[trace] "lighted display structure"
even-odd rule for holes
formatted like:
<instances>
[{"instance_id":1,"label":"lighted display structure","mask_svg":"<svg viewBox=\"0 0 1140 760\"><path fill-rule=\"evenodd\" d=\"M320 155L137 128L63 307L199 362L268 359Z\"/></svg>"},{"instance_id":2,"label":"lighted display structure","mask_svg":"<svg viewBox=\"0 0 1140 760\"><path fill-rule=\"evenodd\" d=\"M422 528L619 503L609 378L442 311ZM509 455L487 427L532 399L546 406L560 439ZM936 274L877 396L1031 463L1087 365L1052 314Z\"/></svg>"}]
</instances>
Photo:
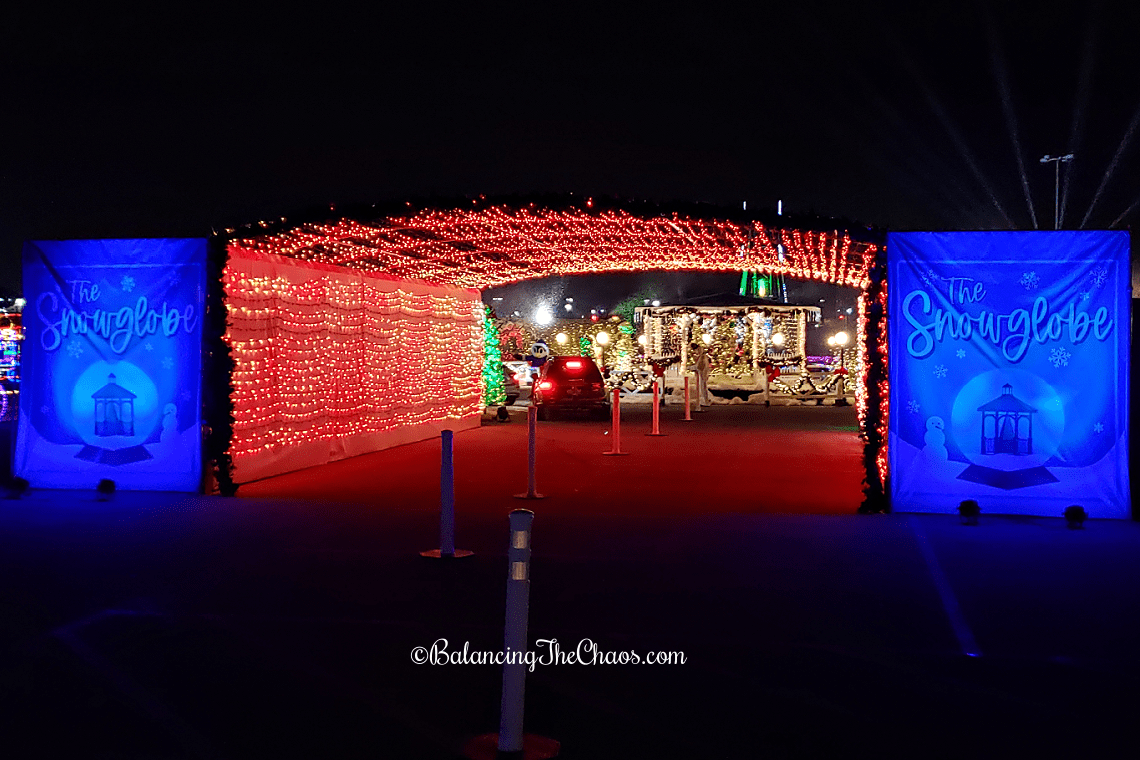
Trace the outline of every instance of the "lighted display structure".
<instances>
[{"instance_id":1,"label":"lighted display structure","mask_svg":"<svg viewBox=\"0 0 1140 760\"><path fill-rule=\"evenodd\" d=\"M205 289L206 239L152 239L134 240L39 241L24 244L23 283L28 302L22 317L25 332L18 431L14 470L34 487L91 489L103 478L114 480L119 489L197 491L201 481L201 433L202 320Z\"/></svg>"},{"instance_id":2,"label":"lighted display structure","mask_svg":"<svg viewBox=\"0 0 1140 760\"><path fill-rule=\"evenodd\" d=\"M22 331L19 325L19 315L4 314L0 316L0 423L15 420L18 408L20 367L20 347L22 340Z\"/></svg>"},{"instance_id":3,"label":"lighted display structure","mask_svg":"<svg viewBox=\"0 0 1140 760\"><path fill-rule=\"evenodd\" d=\"M456 289L482 289L539 277L630 271L750 271L839 284L859 289L857 408L865 442L864 464L867 471L865 512L885 509L887 382L886 374L885 255L880 234L867 230L845 230L814 219L815 229L792 228L785 216L776 227L747 214L738 218L722 209L693 204L676 208L612 199L544 198L541 202L499 201L480 197L446 207L417 208L411 204L327 212L308 221L282 220L226 230L219 236L231 261L267 255L342 272L351 270ZM245 436L244 430L260 427L239 418L249 414L264 420L266 432L275 413L243 401L235 403L234 434L223 434L220 446L231 440L235 463L259 450L272 451L273 442ZM234 345L234 399L251 392L241 384L259 381L262 388L277 381L257 375L266 364L245 346ZM230 307L239 306L234 290L225 294ZM437 354L438 345L430 342L426 351ZM469 356L461 361L478 363L481 356ZM355 409L361 400L345 401Z\"/></svg>"},{"instance_id":4,"label":"lighted display structure","mask_svg":"<svg viewBox=\"0 0 1140 760\"><path fill-rule=\"evenodd\" d=\"M1128 232L1059 232L898 233L888 236L888 279L890 283L890 462L892 507L900 511L953 512L961 500L975 499L986 513L1060 516L1065 507L1079 503L1093 517L1130 517L1128 450L1130 281Z\"/></svg>"},{"instance_id":5,"label":"lighted display structure","mask_svg":"<svg viewBox=\"0 0 1140 760\"><path fill-rule=\"evenodd\" d=\"M246 249L231 248L224 276L228 343L234 363L232 374L233 434L229 449L235 482L241 483L439 435L442 428L456 431L478 426L481 406L484 332L484 309L477 290L444 286L293 259Z\"/></svg>"}]
</instances>

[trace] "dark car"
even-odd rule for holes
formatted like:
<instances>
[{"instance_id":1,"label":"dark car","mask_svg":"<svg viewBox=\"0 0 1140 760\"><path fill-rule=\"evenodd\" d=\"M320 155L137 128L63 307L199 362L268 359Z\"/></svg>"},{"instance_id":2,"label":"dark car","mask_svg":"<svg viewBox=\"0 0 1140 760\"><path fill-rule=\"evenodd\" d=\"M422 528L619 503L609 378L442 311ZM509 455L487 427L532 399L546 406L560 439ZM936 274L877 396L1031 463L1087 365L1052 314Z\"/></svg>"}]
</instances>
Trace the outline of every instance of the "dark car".
<instances>
[{"instance_id":1,"label":"dark car","mask_svg":"<svg viewBox=\"0 0 1140 760\"><path fill-rule=\"evenodd\" d=\"M532 402L536 407L539 420L547 420L563 412L575 412L588 414L602 419L610 413L603 377L594 361L587 357L553 356L544 366L532 390Z\"/></svg>"}]
</instances>

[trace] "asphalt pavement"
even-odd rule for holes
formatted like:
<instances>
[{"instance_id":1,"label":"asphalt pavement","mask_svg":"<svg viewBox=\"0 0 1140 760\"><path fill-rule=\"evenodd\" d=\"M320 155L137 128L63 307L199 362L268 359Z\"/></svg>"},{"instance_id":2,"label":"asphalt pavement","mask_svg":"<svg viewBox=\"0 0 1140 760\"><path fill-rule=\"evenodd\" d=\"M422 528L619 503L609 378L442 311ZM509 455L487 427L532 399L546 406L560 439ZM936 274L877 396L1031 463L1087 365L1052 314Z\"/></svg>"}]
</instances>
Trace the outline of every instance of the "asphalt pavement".
<instances>
[{"instance_id":1,"label":"asphalt pavement","mask_svg":"<svg viewBox=\"0 0 1140 760\"><path fill-rule=\"evenodd\" d=\"M1135 643L1140 611L1140 524L1091 519L1083 530L1068 530L1062 519L984 516L974 528L949 515L858 515L860 469L852 409L717 406L689 424L667 407L663 438L646 437L649 409L629 408L623 438L629 457L602 457L613 441L600 422L571 420L540 425L538 487L549 498L522 502L511 495L526 489L524 418L457 434L457 545L475 556L454 561L425 560L418 552L438 546L439 441L428 441L242 487L238 499L120 491L111 502L96 502L94 492L38 492L0 505L0 756L7 758L456 758L473 737L498 730L501 667L483 664L414 664L415 648L491 653L502 647L508 512L521 506L535 511L529 636L537 652L596 651L602 659L663 652L684 656L675 664L537 664L526 683L526 730L561 742L561 758L1131 757L1140 662Z\"/></svg>"}]
</instances>

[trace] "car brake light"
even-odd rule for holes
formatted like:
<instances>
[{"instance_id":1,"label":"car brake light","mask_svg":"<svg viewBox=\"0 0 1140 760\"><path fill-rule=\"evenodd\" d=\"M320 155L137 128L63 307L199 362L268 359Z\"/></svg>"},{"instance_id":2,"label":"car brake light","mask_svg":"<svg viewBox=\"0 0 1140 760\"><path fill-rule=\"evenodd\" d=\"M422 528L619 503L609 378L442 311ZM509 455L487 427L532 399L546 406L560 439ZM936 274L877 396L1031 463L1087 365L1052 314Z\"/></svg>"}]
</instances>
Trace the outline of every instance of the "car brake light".
<instances>
[{"instance_id":1,"label":"car brake light","mask_svg":"<svg viewBox=\"0 0 1140 760\"><path fill-rule=\"evenodd\" d=\"M553 388L554 384L548 380L540 382L538 386L540 390L549 390Z\"/></svg>"},{"instance_id":2,"label":"car brake light","mask_svg":"<svg viewBox=\"0 0 1140 760\"><path fill-rule=\"evenodd\" d=\"M574 369L582 369L583 363L579 360L568 360L565 365L567 368Z\"/></svg>"}]
</instances>

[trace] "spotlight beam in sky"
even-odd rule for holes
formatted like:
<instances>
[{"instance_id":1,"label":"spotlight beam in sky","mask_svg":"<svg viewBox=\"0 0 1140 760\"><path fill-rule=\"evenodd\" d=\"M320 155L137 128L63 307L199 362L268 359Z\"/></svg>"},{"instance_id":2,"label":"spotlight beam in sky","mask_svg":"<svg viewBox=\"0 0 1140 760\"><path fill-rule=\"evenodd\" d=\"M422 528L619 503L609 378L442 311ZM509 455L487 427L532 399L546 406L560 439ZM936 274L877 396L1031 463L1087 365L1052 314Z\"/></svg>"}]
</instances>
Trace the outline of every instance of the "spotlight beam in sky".
<instances>
[{"instance_id":1,"label":"spotlight beam in sky","mask_svg":"<svg viewBox=\"0 0 1140 760\"><path fill-rule=\"evenodd\" d=\"M994 206L1011 229L1016 227L998 199L991 185L982 172L975 158L937 96L915 64L896 40L895 48L905 68L917 84L928 104L947 132L951 140L977 181L982 185Z\"/></svg>"},{"instance_id":2,"label":"spotlight beam in sky","mask_svg":"<svg viewBox=\"0 0 1140 760\"><path fill-rule=\"evenodd\" d=\"M1121 157L1131 142L1132 137L1140 123L1140 106L1138 106L1134 113L1124 136L1105 173L1089 207L1081 223L1080 228L1084 228L1119 162Z\"/></svg>"},{"instance_id":3,"label":"spotlight beam in sky","mask_svg":"<svg viewBox=\"0 0 1140 760\"><path fill-rule=\"evenodd\" d=\"M1031 195L1022 153L1016 117L1012 103L1008 73L1001 50L996 27L992 14L986 9L984 15L986 31L990 49L992 70L1001 96L1002 108L1008 130L1013 146L1023 191L1034 229L1039 227Z\"/></svg>"},{"instance_id":4,"label":"spotlight beam in sky","mask_svg":"<svg viewBox=\"0 0 1140 760\"><path fill-rule=\"evenodd\" d=\"M1107 227L1114 228L1126 219L1140 204L1140 196L1119 216Z\"/></svg>"},{"instance_id":5,"label":"spotlight beam in sky","mask_svg":"<svg viewBox=\"0 0 1140 760\"><path fill-rule=\"evenodd\" d=\"M891 106L876 87L858 73L851 72L851 77L857 85L861 87L868 101L874 104L882 114L881 124L889 126L893 131L895 138L888 141L892 155L901 166L897 173L906 177L895 181L901 186L914 187L916 183L909 181L910 177L918 176L926 179L921 192L929 196L935 193L942 197L934 202L950 206L958 215L958 224L970 217L977 205L978 197L959 180L959 174L945 164L938 155L920 136L921 132L906 122L897 109ZM930 183L930 176L938 176L942 181ZM938 214L944 214L945 210L941 205L937 205Z\"/></svg>"},{"instance_id":6,"label":"spotlight beam in sky","mask_svg":"<svg viewBox=\"0 0 1140 760\"><path fill-rule=\"evenodd\" d=\"M1095 45L1100 7L1100 3L1093 3L1091 13L1083 42L1078 87L1075 97L1069 144L1067 153L1076 155L1080 147L1085 114L1087 109L1092 86L1092 75L1096 49ZM1065 173L1062 188L1060 207L1060 227L1064 228L1064 221L1073 169L1071 166Z\"/></svg>"}]
</instances>

